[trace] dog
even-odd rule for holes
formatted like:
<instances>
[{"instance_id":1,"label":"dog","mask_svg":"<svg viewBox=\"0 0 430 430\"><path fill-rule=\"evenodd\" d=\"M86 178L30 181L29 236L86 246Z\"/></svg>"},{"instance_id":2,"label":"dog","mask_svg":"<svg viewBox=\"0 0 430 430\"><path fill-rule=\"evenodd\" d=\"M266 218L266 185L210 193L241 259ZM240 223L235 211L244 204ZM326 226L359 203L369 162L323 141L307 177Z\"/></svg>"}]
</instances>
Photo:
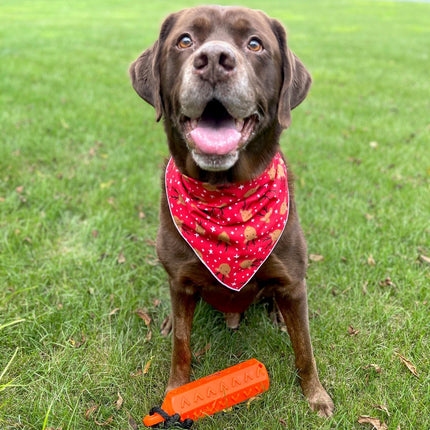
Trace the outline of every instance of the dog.
<instances>
[{"instance_id":1,"label":"dog","mask_svg":"<svg viewBox=\"0 0 430 430\"><path fill-rule=\"evenodd\" d=\"M333 415L334 404L319 380L310 339L306 288L307 248L294 203L293 182L279 145L280 134L291 124L291 111L303 101L311 85L310 74L295 54L288 48L285 30L281 23L262 12L241 7L201 6L179 11L168 16L162 24L158 40L131 64L129 71L133 87L139 96L155 108L156 120L164 119L164 127L171 157L163 177L159 227L156 244L157 254L168 275L171 299L171 320L173 344L170 375L166 392L189 382L191 358L190 339L193 316L197 300L202 299L224 314L229 328L238 328L241 314L260 297L273 297L285 323L290 336L302 390L312 409L322 416Z\"/></svg>"}]
</instances>

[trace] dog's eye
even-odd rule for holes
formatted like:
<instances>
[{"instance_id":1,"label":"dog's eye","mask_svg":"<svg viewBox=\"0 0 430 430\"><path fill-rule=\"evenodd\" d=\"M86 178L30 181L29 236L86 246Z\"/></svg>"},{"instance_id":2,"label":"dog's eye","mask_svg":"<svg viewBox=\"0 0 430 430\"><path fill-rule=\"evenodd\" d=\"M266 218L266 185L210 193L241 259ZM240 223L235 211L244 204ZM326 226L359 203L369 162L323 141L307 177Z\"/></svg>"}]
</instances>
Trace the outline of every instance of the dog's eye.
<instances>
[{"instance_id":1,"label":"dog's eye","mask_svg":"<svg viewBox=\"0 0 430 430\"><path fill-rule=\"evenodd\" d=\"M263 46L260 40L256 38L252 38L248 43L247 48L248 46L248 49L254 52L258 52L262 51L263 47Z\"/></svg>"},{"instance_id":2,"label":"dog's eye","mask_svg":"<svg viewBox=\"0 0 430 430\"><path fill-rule=\"evenodd\" d=\"M178 41L177 46L182 49L185 49L191 47L193 44L193 42L190 36L188 35L183 35Z\"/></svg>"}]
</instances>

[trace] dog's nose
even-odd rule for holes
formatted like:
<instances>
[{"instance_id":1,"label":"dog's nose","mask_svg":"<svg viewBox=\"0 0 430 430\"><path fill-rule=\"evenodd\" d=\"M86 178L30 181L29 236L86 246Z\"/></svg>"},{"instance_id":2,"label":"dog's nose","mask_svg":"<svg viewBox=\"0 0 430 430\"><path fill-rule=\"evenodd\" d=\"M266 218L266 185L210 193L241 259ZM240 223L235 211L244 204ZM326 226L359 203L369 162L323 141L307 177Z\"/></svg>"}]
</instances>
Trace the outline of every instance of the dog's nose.
<instances>
[{"instance_id":1,"label":"dog's nose","mask_svg":"<svg viewBox=\"0 0 430 430\"><path fill-rule=\"evenodd\" d=\"M232 49L230 49L227 45L216 43L210 43L205 45L198 51L196 53L193 63L194 72L201 77L201 79L208 81L212 84L228 79L233 74L236 69L236 57Z\"/></svg>"}]
</instances>

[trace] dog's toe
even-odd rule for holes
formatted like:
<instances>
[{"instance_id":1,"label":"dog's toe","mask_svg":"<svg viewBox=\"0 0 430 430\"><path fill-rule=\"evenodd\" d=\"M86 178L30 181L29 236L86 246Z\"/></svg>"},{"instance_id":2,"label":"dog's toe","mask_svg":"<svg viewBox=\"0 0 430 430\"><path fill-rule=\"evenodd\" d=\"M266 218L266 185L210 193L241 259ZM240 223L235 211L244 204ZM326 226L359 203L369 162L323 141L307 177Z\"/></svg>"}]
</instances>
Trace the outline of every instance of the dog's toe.
<instances>
[{"instance_id":1,"label":"dog's toe","mask_svg":"<svg viewBox=\"0 0 430 430\"><path fill-rule=\"evenodd\" d=\"M324 417L332 417L334 410L334 404L332 400L325 390L323 388L308 398L310 406L313 411L317 412L319 416Z\"/></svg>"}]
</instances>

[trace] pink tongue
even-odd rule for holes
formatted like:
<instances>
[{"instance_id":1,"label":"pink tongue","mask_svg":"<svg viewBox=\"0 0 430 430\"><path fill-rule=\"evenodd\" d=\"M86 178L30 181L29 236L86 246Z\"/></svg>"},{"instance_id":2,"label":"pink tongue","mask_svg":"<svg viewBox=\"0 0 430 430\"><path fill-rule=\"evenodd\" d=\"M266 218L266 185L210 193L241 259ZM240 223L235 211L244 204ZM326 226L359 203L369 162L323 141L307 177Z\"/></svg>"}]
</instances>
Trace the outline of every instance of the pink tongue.
<instances>
[{"instance_id":1,"label":"pink tongue","mask_svg":"<svg viewBox=\"0 0 430 430\"><path fill-rule=\"evenodd\" d=\"M192 130L190 134L197 148L202 152L208 154L224 155L230 153L238 147L240 141L241 135L234 127L210 127L203 125Z\"/></svg>"}]
</instances>

